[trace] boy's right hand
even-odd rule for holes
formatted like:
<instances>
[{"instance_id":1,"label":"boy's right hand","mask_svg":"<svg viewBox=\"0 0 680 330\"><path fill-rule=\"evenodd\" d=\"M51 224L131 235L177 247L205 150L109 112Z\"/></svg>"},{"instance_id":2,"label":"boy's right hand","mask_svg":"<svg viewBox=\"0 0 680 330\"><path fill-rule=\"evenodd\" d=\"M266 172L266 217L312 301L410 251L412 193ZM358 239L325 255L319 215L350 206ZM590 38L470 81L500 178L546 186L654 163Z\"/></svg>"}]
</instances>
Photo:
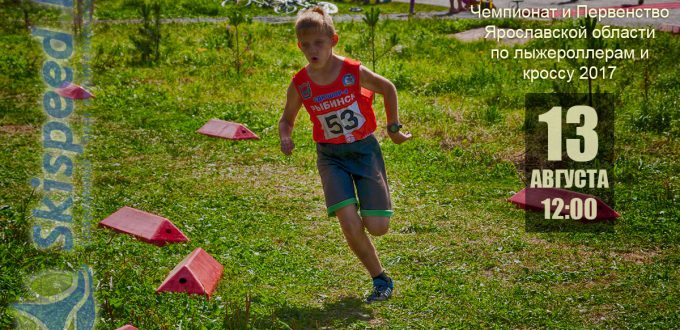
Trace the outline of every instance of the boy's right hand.
<instances>
[{"instance_id":1,"label":"boy's right hand","mask_svg":"<svg viewBox=\"0 0 680 330\"><path fill-rule=\"evenodd\" d=\"M281 141L281 151L286 155L291 155L293 150L295 146L293 140L290 138L282 138Z\"/></svg>"},{"instance_id":2,"label":"boy's right hand","mask_svg":"<svg viewBox=\"0 0 680 330\"><path fill-rule=\"evenodd\" d=\"M396 144L400 144L407 141L407 140L411 139L412 135L411 133L404 133L400 131L395 133L389 132L388 130L388 135L392 141Z\"/></svg>"}]
</instances>

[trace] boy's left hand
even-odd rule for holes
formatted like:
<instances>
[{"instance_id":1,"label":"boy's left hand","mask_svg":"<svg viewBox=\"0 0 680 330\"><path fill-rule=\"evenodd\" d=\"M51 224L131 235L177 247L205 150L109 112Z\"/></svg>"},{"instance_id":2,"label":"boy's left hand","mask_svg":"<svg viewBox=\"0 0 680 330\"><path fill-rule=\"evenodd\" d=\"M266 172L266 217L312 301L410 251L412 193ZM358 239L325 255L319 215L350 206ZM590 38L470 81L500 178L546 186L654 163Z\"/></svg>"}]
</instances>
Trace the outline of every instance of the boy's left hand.
<instances>
[{"instance_id":1,"label":"boy's left hand","mask_svg":"<svg viewBox=\"0 0 680 330\"><path fill-rule=\"evenodd\" d=\"M289 156L293 153L292 152L295 147L293 140L290 138L282 138L280 142L280 146L281 150L285 155Z\"/></svg>"},{"instance_id":2,"label":"boy's left hand","mask_svg":"<svg viewBox=\"0 0 680 330\"><path fill-rule=\"evenodd\" d=\"M408 140L412 137L412 133L404 133L400 131L395 133L388 132L388 135L392 141L396 144L400 144Z\"/></svg>"}]
</instances>

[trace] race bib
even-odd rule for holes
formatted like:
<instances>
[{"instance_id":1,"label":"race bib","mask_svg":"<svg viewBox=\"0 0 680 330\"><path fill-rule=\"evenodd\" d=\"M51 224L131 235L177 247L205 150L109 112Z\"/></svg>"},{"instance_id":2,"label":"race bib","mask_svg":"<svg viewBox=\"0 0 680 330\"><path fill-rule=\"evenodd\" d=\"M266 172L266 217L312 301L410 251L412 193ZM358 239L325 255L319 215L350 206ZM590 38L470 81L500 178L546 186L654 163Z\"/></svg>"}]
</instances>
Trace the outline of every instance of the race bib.
<instances>
[{"instance_id":1,"label":"race bib","mask_svg":"<svg viewBox=\"0 0 680 330\"><path fill-rule=\"evenodd\" d=\"M320 115L316 117L321 123L323 128L325 139L332 139L342 135L346 136L347 142L354 142L354 136L350 133L362 127L366 121L365 118L360 111L358 103L356 101L349 106L349 107Z\"/></svg>"}]
</instances>

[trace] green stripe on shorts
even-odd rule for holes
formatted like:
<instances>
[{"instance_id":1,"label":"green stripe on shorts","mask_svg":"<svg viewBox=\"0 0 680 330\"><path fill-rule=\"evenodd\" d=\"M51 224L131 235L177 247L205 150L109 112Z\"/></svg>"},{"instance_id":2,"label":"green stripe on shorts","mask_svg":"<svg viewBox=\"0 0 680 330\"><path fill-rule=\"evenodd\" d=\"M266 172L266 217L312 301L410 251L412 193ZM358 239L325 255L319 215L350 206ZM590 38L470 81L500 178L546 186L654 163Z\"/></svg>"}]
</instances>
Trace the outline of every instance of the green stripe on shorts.
<instances>
[{"instance_id":1,"label":"green stripe on shorts","mask_svg":"<svg viewBox=\"0 0 680 330\"><path fill-rule=\"evenodd\" d=\"M358 204L358 200L355 198L351 198L342 201L331 206L327 208L327 212L329 217L331 217L335 216L335 212L339 209L345 206L352 204Z\"/></svg>"},{"instance_id":2,"label":"green stripe on shorts","mask_svg":"<svg viewBox=\"0 0 680 330\"><path fill-rule=\"evenodd\" d=\"M391 210L361 210L360 213L362 217L370 216L381 217L391 217L395 211Z\"/></svg>"}]
</instances>

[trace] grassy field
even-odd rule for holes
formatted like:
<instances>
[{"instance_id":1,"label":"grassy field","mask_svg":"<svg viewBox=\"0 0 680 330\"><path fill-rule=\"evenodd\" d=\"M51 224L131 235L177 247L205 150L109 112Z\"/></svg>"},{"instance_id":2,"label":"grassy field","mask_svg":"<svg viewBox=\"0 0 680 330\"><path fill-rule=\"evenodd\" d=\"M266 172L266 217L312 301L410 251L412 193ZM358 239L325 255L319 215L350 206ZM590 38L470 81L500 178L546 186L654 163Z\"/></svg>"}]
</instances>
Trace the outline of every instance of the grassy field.
<instances>
[{"instance_id":1,"label":"grassy field","mask_svg":"<svg viewBox=\"0 0 680 330\"><path fill-rule=\"evenodd\" d=\"M249 306L249 326L257 328L495 328L675 328L680 326L680 243L678 109L680 102L680 39L663 33L643 46L631 40L619 40L621 48L649 48L653 57L647 62L618 62L617 80L596 82L600 89L621 95L617 114L616 208L622 215L613 233L526 233L523 213L505 200L524 186L520 172L524 143L522 128L524 93L551 92L558 88L548 81L529 82L520 78L524 68L552 67L552 62L502 61L489 59L494 42L462 43L451 37L454 33L491 23L507 26L541 25L546 23L414 20L382 22L378 29L381 50L389 34L396 33L400 45L380 57L375 70L393 81L399 89L401 119L415 139L397 147L379 130L396 212L388 235L374 240L386 269L396 281L396 295L386 303L365 305L361 301L370 288L370 279L346 245L336 219L327 217L315 164L315 150L306 113L299 116L294 136L297 147L291 158L279 153L277 125L290 77L306 63L295 45L293 25L248 24L239 29L247 36L242 74L236 74L232 49L226 47L225 24L164 25L160 60L154 65L140 63L128 36L137 33L134 25L96 25L92 42L93 91L97 97L88 108L78 106L78 113L92 113L92 136L82 157L93 164L93 217L97 222L126 204L171 219L192 241L160 248L93 226L91 241L77 241L78 251L72 254L35 250L28 237L32 219L25 214L38 203L27 182L41 172L40 130L45 118L38 104L44 85L38 76L43 58L38 44L23 32L0 36L2 161L0 171L0 220L2 224L0 328L11 326L14 315L6 305L27 294L29 275L48 269L68 269L67 265L89 264L94 270L99 329L112 329L130 322L141 329L194 329L239 328L245 325L246 298ZM157 294L153 292L173 267L196 247L202 247L223 264L226 270L212 299L178 294ZM262 138L258 141L232 142L198 135L194 131L211 118L243 122ZM370 63L363 22L337 23L340 36L337 52ZM380 123L386 121L380 97L375 106ZM521 47L557 47L535 41ZM584 82L570 86L585 92Z\"/></svg>"}]
</instances>

